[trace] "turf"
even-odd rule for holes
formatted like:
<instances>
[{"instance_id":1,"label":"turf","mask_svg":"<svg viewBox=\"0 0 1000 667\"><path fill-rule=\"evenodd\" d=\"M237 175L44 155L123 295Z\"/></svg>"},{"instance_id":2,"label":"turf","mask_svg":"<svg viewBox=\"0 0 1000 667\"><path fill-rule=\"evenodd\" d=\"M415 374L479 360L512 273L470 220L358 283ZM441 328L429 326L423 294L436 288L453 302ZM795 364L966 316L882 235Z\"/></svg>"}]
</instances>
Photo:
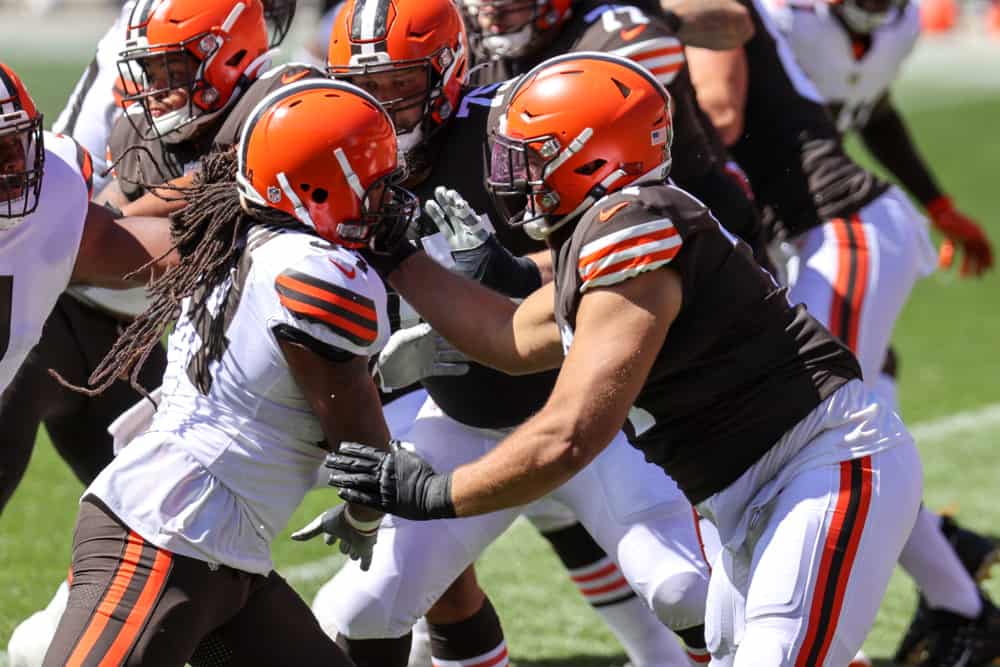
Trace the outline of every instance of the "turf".
<instances>
[{"instance_id":1,"label":"turf","mask_svg":"<svg viewBox=\"0 0 1000 667\"><path fill-rule=\"evenodd\" d=\"M903 417L916 425L1000 401L1000 376L996 354L1000 337L1000 309L997 300L1000 277L996 272L979 281L960 281L954 273L938 273L919 284L898 325L895 340L901 356ZM622 652L574 589L541 539L526 525L518 524L485 555L480 564L480 578L500 611L516 665L592 667L624 663ZM55 454L43 432L21 487L0 520L0 648L5 647L13 626L27 615L44 606L66 571L77 498L82 487ZM945 187L967 213L984 222L994 239L1000 239L1000 190L995 167L1000 163L1000 142L995 130L1000 91L952 92L953 104L927 106L919 89L902 96L908 121ZM1000 426L995 419L992 424L974 425L947 438L920 442L925 468L926 499L931 507L952 507L965 524L985 532L996 531L1000 513L990 491L1000 455L994 446L1000 439ZM897 572L865 649L883 665L907 623L914 601L911 583ZM40 106L53 119L83 65L19 60L16 56L8 61L25 79ZM308 600L324 579L294 567L331 554L322 544L294 544L283 536L275 544L276 563L296 574L291 579ZM289 525L297 527L334 500L332 491L312 492ZM1000 586L989 586L993 594L1000 594Z\"/></svg>"}]
</instances>

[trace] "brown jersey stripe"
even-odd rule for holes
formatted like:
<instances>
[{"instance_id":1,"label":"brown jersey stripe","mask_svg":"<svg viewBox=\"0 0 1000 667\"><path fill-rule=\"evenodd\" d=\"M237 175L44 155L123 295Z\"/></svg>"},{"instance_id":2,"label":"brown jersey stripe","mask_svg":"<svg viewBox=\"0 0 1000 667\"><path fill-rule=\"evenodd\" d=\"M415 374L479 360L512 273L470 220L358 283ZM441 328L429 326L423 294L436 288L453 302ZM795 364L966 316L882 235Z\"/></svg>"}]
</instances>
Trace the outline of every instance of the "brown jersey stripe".
<instances>
[{"instance_id":1,"label":"brown jersey stripe","mask_svg":"<svg viewBox=\"0 0 1000 667\"><path fill-rule=\"evenodd\" d=\"M150 618L163 591L172 568L173 556L170 552L146 543L143 552L144 559L151 556L153 561L143 573L142 584L124 622L120 624L119 632L106 652L103 661L109 661L113 664L122 664L128 656L138 636ZM122 606L126 606L127 600L123 599Z\"/></svg>"},{"instance_id":2,"label":"brown jersey stripe","mask_svg":"<svg viewBox=\"0 0 1000 667\"><path fill-rule=\"evenodd\" d=\"M377 339L377 331L363 328L352 322L330 312L325 308L302 302L279 294L279 299L283 306L297 316L307 320L323 324L330 328L333 332L360 346L369 345Z\"/></svg>"},{"instance_id":3,"label":"brown jersey stripe","mask_svg":"<svg viewBox=\"0 0 1000 667\"><path fill-rule=\"evenodd\" d=\"M295 315L317 320L340 329L345 329L360 340L372 342L377 338L378 320L374 310L361 307L357 303L328 291L319 291L307 285L283 275L278 278L275 286L282 304Z\"/></svg>"},{"instance_id":4,"label":"brown jersey stripe","mask_svg":"<svg viewBox=\"0 0 1000 667\"><path fill-rule=\"evenodd\" d=\"M89 663L88 658L98 642L134 575L142 550L144 540L134 532L130 532L118 566L101 600L96 607L86 628L77 642L67 662L67 667L80 667Z\"/></svg>"},{"instance_id":5,"label":"brown jersey stripe","mask_svg":"<svg viewBox=\"0 0 1000 667\"><path fill-rule=\"evenodd\" d=\"M870 505L872 468L870 455L863 458L841 462L840 467L840 486L836 505L824 545L822 557L813 594L806 635L797 655L795 667L817 667L823 664L836 631L846 589Z\"/></svg>"},{"instance_id":6,"label":"brown jersey stripe","mask_svg":"<svg viewBox=\"0 0 1000 667\"><path fill-rule=\"evenodd\" d=\"M287 270L278 277L278 283L302 293L335 304L360 316L373 321L378 321L374 303L372 300L353 291L294 270Z\"/></svg>"}]
</instances>

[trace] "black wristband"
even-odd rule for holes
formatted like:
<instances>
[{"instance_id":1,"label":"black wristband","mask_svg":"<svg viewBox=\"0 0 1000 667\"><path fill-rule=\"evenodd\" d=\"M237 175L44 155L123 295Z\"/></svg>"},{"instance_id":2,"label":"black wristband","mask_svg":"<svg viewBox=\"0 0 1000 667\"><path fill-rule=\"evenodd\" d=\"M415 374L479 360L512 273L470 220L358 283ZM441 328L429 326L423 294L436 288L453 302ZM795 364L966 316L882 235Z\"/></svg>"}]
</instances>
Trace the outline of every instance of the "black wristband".
<instances>
[{"instance_id":1,"label":"black wristband","mask_svg":"<svg viewBox=\"0 0 1000 667\"><path fill-rule=\"evenodd\" d=\"M528 258L515 256L502 246L495 236L490 236L483 247L467 251L453 251L452 256L460 273L471 278L492 289L514 298L525 298L542 285L541 273L535 262Z\"/></svg>"},{"instance_id":2,"label":"black wristband","mask_svg":"<svg viewBox=\"0 0 1000 667\"><path fill-rule=\"evenodd\" d=\"M667 26L673 33L678 34L683 26L683 18L672 10L663 8L661 16Z\"/></svg>"},{"instance_id":3,"label":"black wristband","mask_svg":"<svg viewBox=\"0 0 1000 667\"><path fill-rule=\"evenodd\" d=\"M445 519L456 518L456 513L452 499L451 491L452 485L452 472L434 475L428 482L424 498L424 509L427 517L431 519Z\"/></svg>"}]
</instances>

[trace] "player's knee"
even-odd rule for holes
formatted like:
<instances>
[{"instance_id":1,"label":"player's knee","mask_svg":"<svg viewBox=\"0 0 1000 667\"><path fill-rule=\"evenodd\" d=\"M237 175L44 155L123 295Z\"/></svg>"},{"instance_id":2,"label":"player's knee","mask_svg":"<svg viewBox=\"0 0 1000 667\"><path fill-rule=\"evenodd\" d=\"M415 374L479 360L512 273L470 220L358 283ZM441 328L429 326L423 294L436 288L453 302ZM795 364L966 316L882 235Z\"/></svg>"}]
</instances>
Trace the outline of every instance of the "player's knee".
<instances>
[{"instance_id":1,"label":"player's knee","mask_svg":"<svg viewBox=\"0 0 1000 667\"><path fill-rule=\"evenodd\" d=\"M355 640L401 637L409 632L416 618L405 620L400 618L400 610L390 609L391 600L383 600L379 597L351 586L338 585L339 576L328 582L321 588L313 602L312 609L325 633L331 637L342 635Z\"/></svg>"},{"instance_id":2,"label":"player's knee","mask_svg":"<svg viewBox=\"0 0 1000 667\"><path fill-rule=\"evenodd\" d=\"M426 617L430 623L441 624L452 624L468 619L474 615L481 609L486 598L485 594L479 586L473 568L469 566L439 598L427 613Z\"/></svg>"},{"instance_id":3,"label":"player's knee","mask_svg":"<svg viewBox=\"0 0 1000 667\"><path fill-rule=\"evenodd\" d=\"M651 605L658 618L671 629L682 630L704 623L708 582L707 576L699 572L688 571L671 573L662 580L653 591Z\"/></svg>"},{"instance_id":4,"label":"player's knee","mask_svg":"<svg viewBox=\"0 0 1000 667\"><path fill-rule=\"evenodd\" d=\"M47 650L53 639L59 618L48 614L44 610L35 613L16 627L10 639L8 647L8 664L12 667L40 667L43 663Z\"/></svg>"}]
</instances>

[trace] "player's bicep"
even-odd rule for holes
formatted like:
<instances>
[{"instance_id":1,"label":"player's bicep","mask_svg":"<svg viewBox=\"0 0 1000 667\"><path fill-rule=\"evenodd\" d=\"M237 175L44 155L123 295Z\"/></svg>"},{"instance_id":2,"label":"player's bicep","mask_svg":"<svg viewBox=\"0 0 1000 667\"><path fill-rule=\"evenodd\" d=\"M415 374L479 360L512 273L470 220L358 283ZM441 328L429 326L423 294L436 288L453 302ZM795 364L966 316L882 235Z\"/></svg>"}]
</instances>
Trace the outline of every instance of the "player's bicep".
<instances>
[{"instance_id":1,"label":"player's bicep","mask_svg":"<svg viewBox=\"0 0 1000 667\"><path fill-rule=\"evenodd\" d=\"M523 373L538 372L558 367L563 362L563 353L560 332L554 313L554 301L555 297L554 282L549 282L530 295L520 304L515 312L511 323L516 351L522 361L519 370Z\"/></svg>"},{"instance_id":2,"label":"player's bicep","mask_svg":"<svg viewBox=\"0 0 1000 667\"><path fill-rule=\"evenodd\" d=\"M581 442L607 442L621 428L663 345L670 326L679 312L682 301L681 278L672 268L664 267L609 286L596 288L583 295L577 315L574 335L549 403L572 411L577 422L575 439Z\"/></svg>"},{"instance_id":3,"label":"player's bicep","mask_svg":"<svg viewBox=\"0 0 1000 667\"><path fill-rule=\"evenodd\" d=\"M381 411L381 404L369 371L367 357L343 353L339 357L320 353L306 341L276 332L279 346L293 377L321 424L330 450L342 441L353 441L383 448L390 436Z\"/></svg>"}]
</instances>

